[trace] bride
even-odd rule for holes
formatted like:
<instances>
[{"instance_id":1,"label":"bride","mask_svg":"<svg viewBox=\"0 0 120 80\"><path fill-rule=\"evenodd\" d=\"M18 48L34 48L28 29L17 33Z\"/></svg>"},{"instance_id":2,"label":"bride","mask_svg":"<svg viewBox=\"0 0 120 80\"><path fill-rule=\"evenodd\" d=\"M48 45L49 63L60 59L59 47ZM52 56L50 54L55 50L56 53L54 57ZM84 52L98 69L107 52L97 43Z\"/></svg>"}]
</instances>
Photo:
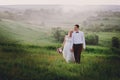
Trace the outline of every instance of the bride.
<instances>
[{"instance_id":1,"label":"bride","mask_svg":"<svg viewBox=\"0 0 120 80\"><path fill-rule=\"evenodd\" d=\"M69 34L65 36L63 44L64 48L63 46L63 56L67 63L74 62L75 61L74 54L74 53L70 51L71 39L73 31L69 31L68 33Z\"/></svg>"}]
</instances>

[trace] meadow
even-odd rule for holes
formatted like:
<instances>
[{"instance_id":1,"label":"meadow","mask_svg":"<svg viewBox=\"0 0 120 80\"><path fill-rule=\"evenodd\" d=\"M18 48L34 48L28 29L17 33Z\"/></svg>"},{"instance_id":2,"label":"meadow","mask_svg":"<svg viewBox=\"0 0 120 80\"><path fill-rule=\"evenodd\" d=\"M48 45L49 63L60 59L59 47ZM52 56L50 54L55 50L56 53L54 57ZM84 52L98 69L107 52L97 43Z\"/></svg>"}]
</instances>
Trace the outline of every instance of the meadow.
<instances>
[{"instance_id":1,"label":"meadow","mask_svg":"<svg viewBox=\"0 0 120 80\"><path fill-rule=\"evenodd\" d=\"M57 48L61 46L61 44L52 40L51 35L47 32L50 30L44 30L44 28L40 28L33 27L27 24L16 22L3 20L0 24L0 80L120 80L120 57L119 53L114 52L110 47L111 43L111 39L114 35L115 36L119 37L119 32L102 32L96 33L99 35L100 39L99 45L93 46L88 44L86 50L83 51L82 55L81 64L70 63L66 63L62 56L62 54L58 54L56 51Z\"/></svg>"},{"instance_id":2,"label":"meadow","mask_svg":"<svg viewBox=\"0 0 120 80\"><path fill-rule=\"evenodd\" d=\"M0 79L3 80L119 80L120 78L120 67L119 60L120 62L120 56L110 53L105 53L110 51L102 47L97 47L93 50L90 50L94 48L92 46L88 46L86 52L85 50L82 54L81 64L67 63L65 61L62 56L56 52L56 47L57 45L53 47L53 45L43 47L31 45L23 45L3 44L0 53Z\"/></svg>"}]
</instances>

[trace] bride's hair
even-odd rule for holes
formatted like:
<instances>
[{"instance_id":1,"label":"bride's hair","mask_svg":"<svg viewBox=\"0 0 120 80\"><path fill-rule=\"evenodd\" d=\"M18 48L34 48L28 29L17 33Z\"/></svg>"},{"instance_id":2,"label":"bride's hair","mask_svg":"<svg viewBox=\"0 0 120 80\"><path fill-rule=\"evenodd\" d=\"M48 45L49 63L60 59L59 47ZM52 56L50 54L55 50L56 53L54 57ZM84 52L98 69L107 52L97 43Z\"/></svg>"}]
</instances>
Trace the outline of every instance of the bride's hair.
<instances>
[{"instance_id":1,"label":"bride's hair","mask_svg":"<svg viewBox=\"0 0 120 80\"><path fill-rule=\"evenodd\" d=\"M68 32L68 36L71 37L72 37L73 30L72 30Z\"/></svg>"}]
</instances>

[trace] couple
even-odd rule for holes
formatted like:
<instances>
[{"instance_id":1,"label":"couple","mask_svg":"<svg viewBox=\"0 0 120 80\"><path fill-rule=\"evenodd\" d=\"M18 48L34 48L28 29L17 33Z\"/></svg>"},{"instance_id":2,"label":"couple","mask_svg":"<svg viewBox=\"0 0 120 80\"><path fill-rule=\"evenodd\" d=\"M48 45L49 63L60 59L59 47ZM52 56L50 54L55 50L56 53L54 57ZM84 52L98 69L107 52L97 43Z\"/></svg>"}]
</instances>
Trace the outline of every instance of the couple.
<instances>
[{"instance_id":1,"label":"couple","mask_svg":"<svg viewBox=\"0 0 120 80\"><path fill-rule=\"evenodd\" d=\"M68 61L68 63L73 62L80 63L81 53L84 47L85 50L85 40L84 33L81 31L79 31L79 25L75 25L74 28L74 30L73 31L69 31L68 33L69 34L65 36L63 44L64 45L63 50L63 56L67 63Z\"/></svg>"}]
</instances>

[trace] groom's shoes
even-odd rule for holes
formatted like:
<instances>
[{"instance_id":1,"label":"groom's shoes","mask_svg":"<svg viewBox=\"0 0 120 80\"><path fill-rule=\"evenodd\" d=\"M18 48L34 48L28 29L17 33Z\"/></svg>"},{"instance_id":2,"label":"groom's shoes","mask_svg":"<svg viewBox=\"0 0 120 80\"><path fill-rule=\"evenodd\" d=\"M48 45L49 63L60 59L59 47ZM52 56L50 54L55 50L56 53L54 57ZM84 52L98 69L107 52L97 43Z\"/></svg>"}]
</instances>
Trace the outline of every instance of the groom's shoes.
<instances>
[{"instance_id":1,"label":"groom's shoes","mask_svg":"<svg viewBox=\"0 0 120 80\"><path fill-rule=\"evenodd\" d=\"M80 63L74 62L76 63L74 64L82 64Z\"/></svg>"},{"instance_id":2,"label":"groom's shoes","mask_svg":"<svg viewBox=\"0 0 120 80\"><path fill-rule=\"evenodd\" d=\"M80 64L80 62L75 62L76 64Z\"/></svg>"}]
</instances>

